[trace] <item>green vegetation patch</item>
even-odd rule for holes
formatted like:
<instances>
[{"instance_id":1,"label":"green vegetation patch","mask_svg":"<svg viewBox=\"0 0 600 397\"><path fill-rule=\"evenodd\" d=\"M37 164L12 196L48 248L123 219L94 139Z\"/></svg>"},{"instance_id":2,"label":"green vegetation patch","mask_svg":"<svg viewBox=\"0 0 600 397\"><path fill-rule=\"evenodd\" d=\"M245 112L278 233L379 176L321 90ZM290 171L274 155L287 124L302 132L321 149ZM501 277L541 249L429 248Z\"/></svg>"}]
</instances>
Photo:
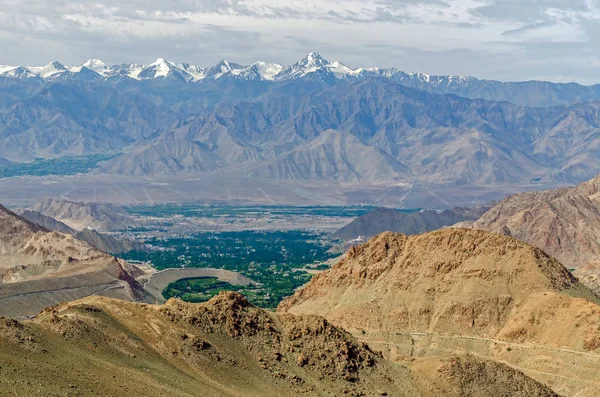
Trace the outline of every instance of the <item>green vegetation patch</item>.
<instances>
[{"instance_id":1,"label":"green vegetation patch","mask_svg":"<svg viewBox=\"0 0 600 397\"><path fill-rule=\"evenodd\" d=\"M239 232L201 233L185 238L151 239L144 242L152 249L148 251L135 251L124 254L124 259L149 262L159 270L182 267L187 268L218 268L237 272L261 284L263 295L254 289L245 291L249 299L261 307L274 308L285 297L293 294L296 289L309 281L312 276L304 270L298 270L308 266L314 268L338 254L329 253L332 243L324 234L302 231L241 231ZM181 298L185 300L192 297L182 295ZM252 300L252 294L257 294L256 300ZM322 270L328 266L319 266Z\"/></svg>"},{"instance_id":2,"label":"green vegetation patch","mask_svg":"<svg viewBox=\"0 0 600 397\"><path fill-rule=\"evenodd\" d=\"M224 206L192 204L160 204L149 206L133 206L128 208L128 212L135 215L142 216L164 218L175 216L206 218L242 218L246 216L253 216L264 214L283 216L305 216L344 217L357 217L365 214L375 209L377 207L367 206Z\"/></svg>"},{"instance_id":3,"label":"green vegetation patch","mask_svg":"<svg viewBox=\"0 0 600 397\"><path fill-rule=\"evenodd\" d=\"M64 157L53 159L37 159L33 161L25 163L13 163L4 167L0 167L0 178L24 176L70 175L83 173L87 173L97 168L99 163L109 160L118 154L105 155L107 154L96 154L98 155Z\"/></svg>"},{"instance_id":4,"label":"green vegetation patch","mask_svg":"<svg viewBox=\"0 0 600 397\"><path fill-rule=\"evenodd\" d=\"M251 303L258 306L270 306L269 293L254 285L245 286L235 285L222 281L215 277L199 277L197 278L190 278L182 279L170 284L163 290L162 294L165 299L178 298L188 302L197 303L206 302L223 291L233 291L238 292L246 296Z\"/></svg>"}]
</instances>

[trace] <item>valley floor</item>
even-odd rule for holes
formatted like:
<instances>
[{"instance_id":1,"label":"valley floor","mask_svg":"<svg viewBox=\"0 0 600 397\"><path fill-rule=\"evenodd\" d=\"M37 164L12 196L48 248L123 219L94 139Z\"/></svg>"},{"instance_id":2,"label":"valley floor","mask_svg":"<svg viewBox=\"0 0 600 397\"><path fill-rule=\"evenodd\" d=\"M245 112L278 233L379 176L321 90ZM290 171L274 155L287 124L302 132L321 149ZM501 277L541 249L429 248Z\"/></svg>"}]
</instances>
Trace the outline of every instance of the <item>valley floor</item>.
<instances>
[{"instance_id":1,"label":"valley floor","mask_svg":"<svg viewBox=\"0 0 600 397\"><path fill-rule=\"evenodd\" d=\"M58 197L72 201L95 202L108 202L121 205L142 205L179 202L198 202L231 205L249 204L256 205L343 205L362 204L403 208L446 208L456 206L469 206L486 203L492 200L499 199L516 192L556 187L536 185L510 185L490 187L405 185L338 185L332 184L245 178L217 173L208 173L159 178L145 178L100 174L91 174L68 176L28 176L0 179L0 202L9 205L27 207L47 197Z\"/></svg>"}]
</instances>

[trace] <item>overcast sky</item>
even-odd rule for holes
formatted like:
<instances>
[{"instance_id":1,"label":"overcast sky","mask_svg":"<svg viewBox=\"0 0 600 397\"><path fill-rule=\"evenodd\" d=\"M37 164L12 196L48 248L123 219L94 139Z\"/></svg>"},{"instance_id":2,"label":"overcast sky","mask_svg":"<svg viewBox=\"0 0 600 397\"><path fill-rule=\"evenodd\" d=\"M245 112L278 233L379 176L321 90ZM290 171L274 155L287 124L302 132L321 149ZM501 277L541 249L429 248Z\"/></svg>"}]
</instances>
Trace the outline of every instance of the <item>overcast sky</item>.
<instances>
[{"instance_id":1,"label":"overcast sky","mask_svg":"<svg viewBox=\"0 0 600 397\"><path fill-rule=\"evenodd\" d=\"M98 58L109 64L128 62L147 63L161 57L177 62L187 62L206 67L224 58L241 64L261 60L282 63L293 63L310 51L317 51L330 61L338 60L352 67L396 67L402 70L438 74L473 75L479 77L506 80L542 79L556 81L600 82L600 0L265 0L82 0L0 0L0 64L19 65L36 65L58 60L71 67L90 58Z\"/></svg>"}]
</instances>

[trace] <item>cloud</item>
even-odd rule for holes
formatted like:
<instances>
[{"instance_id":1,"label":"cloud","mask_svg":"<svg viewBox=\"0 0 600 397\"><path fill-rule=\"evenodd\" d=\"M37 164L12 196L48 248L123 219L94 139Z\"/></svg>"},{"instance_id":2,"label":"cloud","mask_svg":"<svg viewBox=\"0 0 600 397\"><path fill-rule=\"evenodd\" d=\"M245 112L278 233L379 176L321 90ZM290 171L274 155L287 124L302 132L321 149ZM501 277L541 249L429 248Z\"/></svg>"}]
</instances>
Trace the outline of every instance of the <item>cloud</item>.
<instances>
[{"instance_id":1,"label":"cloud","mask_svg":"<svg viewBox=\"0 0 600 397\"><path fill-rule=\"evenodd\" d=\"M244 64L258 60L291 63L309 51L316 50L332 59L338 59L354 67L367 66L397 67L409 71L420 71L435 74L472 74L480 77L513 80L544 78L565 81L596 82L596 72L589 65L599 64L600 34L600 9L596 0L281 0L133 0L126 2L114 0L98 0L91 2L64 0L52 3L29 0L0 0L0 40L2 44L0 64L43 64L56 59L72 66L94 56L109 62L147 62L159 57L207 66L224 57Z\"/></svg>"}]
</instances>

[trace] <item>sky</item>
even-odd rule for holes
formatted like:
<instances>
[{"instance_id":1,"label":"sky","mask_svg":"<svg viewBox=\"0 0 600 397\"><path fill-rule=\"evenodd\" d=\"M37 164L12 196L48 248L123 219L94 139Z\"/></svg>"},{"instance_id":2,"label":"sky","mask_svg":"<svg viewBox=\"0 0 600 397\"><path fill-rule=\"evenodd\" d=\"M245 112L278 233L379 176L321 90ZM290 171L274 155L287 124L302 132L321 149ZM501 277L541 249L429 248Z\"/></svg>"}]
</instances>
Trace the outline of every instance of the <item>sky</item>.
<instances>
[{"instance_id":1,"label":"sky","mask_svg":"<svg viewBox=\"0 0 600 397\"><path fill-rule=\"evenodd\" d=\"M57 60L71 67L94 57L110 64L130 62L149 63L160 57L173 61L208 66L222 59L244 64L262 61L291 64L313 50L331 61L338 60L351 67L395 67L403 71L434 74L471 75L476 77L512 81L536 79L561 82L574 81L586 84L600 83L600 0L267 0L82 0L0 0L0 64L17 65L42 65Z\"/></svg>"}]
</instances>

